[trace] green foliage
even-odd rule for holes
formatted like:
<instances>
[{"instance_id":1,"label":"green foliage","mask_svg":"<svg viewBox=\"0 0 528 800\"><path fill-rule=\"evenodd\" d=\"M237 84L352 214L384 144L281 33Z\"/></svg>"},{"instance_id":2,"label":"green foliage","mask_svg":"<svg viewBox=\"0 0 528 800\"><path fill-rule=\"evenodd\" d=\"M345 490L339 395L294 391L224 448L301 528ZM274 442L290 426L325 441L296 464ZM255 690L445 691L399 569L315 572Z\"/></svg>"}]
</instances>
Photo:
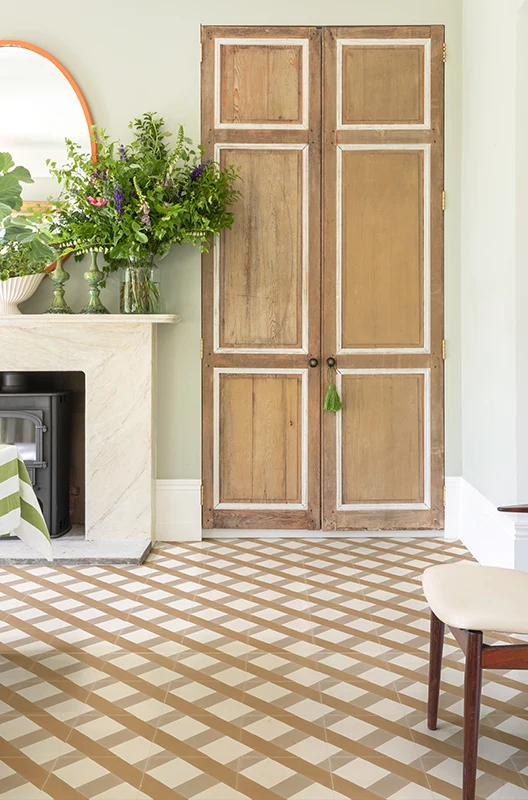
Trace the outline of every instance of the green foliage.
<instances>
[{"instance_id":1,"label":"green foliage","mask_svg":"<svg viewBox=\"0 0 528 800\"><path fill-rule=\"evenodd\" d=\"M12 211L19 211L22 207L22 183L34 183L27 168L15 165L10 153L0 153L0 281L12 277L21 276L43 271L55 258L53 250L49 245L49 236L43 214L38 211L28 214L12 216Z\"/></svg>"},{"instance_id":2,"label":"green foliage","mask_svg":"<svg viewBox=\"0 0 528 800\"><path fill-rule=\"evenodd\" d=\"M50 261L47 257L36 259L34 250L31 244L18 244L12 241L0 246L0 281L4 281L12 277L19 277L44 272Z\"/></svg>"},{"instance_id":3,"label":"green foliage","mask_svg":"<svg viewBox=\"0 0 528 800\"><path fill-rule=\"evenodd\" d=\"M15 166L14 162L10 154L6 152L0 152L0 222L11 214L12 210L20 210L22 207L22 183L34 183L28 170L21 166Z\"/></svg>"},{"instance_id":4,"label":"green foliage","mask_svg":"<svg viewBox=\"0 0 528 800\"><path fill-rule=\"evenodd\" d=\"M68 161L60 168L53 162L48 162L51 174L55 176L61 185L61 197L56 205L52 230L54 240L67 250L81 252L96 249L105 252L108 269L113 270L130 260L149 264L155 256L164 257L173 245L187 242L207 250L213 238L224 228L233 225L233 215L230 206L241 196L234 186L239 177L232 167L223 168L213 161L202 162L203 152L201 147L194 149L181 126L171 147L171 133L165 129L164 120L152 113L147 113L129 123L134 135L128 146L110 140L104 129L94 128L92 134L97 146L97 164L76 144L67 140Z\"/></svg>"}]
</instances>

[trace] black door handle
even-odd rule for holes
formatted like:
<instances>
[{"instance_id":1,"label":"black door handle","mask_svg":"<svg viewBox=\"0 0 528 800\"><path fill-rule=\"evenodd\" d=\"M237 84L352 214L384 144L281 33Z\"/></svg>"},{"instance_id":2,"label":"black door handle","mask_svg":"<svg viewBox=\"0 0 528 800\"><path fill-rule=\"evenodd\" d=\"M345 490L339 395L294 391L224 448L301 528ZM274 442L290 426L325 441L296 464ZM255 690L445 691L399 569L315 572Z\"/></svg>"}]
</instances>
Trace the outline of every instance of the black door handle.
<instances>
[{"instance_id":1,"label":"black door handle","mask_svg":"<svg viewBox=\"0 0 528 800\"><path fill-rule=\"evenodd\" d=\"M311 358L308 363L311 368L314 368L318 366L318 359L315 358Z\"/></svg>"}]
</instances>

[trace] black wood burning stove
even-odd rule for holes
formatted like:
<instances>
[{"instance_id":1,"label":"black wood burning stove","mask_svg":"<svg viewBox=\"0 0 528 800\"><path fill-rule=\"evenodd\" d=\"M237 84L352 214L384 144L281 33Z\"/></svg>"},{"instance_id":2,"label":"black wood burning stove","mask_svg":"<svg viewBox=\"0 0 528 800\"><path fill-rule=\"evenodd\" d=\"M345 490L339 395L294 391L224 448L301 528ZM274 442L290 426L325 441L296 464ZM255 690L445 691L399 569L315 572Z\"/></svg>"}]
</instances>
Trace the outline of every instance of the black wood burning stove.
<instances>
[{"instance_id":1,"label":"black wood burning stove","mask_svg":"<svg viewBox=\"0 0 528 800\"><path fill-rule=\"evenodd\" d=\"M70 530L69 495L71 408L71 397L69 392L16 392L16 386L7 386L5 380L0 395L0 443L17 445L28 471L36 495L40 503L51 537L61 536Z\"/></svg>"}]
</instances>

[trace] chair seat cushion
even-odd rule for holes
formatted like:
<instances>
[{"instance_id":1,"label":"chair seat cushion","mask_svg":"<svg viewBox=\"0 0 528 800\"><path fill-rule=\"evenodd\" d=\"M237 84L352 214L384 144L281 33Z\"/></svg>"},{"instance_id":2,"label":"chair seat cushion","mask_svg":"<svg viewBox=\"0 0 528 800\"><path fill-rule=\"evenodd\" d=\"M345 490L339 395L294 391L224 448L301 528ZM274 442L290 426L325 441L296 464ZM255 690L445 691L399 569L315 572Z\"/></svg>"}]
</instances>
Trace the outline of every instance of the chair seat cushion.
<instances>
[{"instance_id":1,"label":"chair seat cushion","mask_svg":"<svg viewBox=\"0 0 528 800\"><path fill-rule=\"evenodd\" d=\"M524 634L528 633L528 573L505 568L487 567L469 563L457 563L430 567L423 573L423 587L425 595L431 609L437 617L449 626L469 630L489 631Z\"/></svg>"}]
</instances>

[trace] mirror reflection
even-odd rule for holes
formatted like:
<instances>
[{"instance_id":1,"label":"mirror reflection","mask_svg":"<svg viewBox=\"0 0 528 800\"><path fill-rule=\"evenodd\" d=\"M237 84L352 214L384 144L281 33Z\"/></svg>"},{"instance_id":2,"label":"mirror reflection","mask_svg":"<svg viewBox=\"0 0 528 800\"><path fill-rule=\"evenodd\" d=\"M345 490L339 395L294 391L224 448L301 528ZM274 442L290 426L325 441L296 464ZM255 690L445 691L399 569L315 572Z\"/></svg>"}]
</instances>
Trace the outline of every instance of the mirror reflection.
<instances>
[{"instance_id":1,"label":"mirror reflection","mask_svg":"<svg viewBox=\"0 0 528 800\"><path fill-rule=\"evenodd\" d=\"M65 74L46 56L21 46L1 45L0 50L0 152L10 152L16 164L25 166L30 172L35 182L24 187L23 201L45 201L49 196L58 196L58 184L49 174L45 159L51 159L62 165L66 161L65 137L82 144L87 153L91 150L89 123L76 92Z\"/></svg>"}]
</instances>

